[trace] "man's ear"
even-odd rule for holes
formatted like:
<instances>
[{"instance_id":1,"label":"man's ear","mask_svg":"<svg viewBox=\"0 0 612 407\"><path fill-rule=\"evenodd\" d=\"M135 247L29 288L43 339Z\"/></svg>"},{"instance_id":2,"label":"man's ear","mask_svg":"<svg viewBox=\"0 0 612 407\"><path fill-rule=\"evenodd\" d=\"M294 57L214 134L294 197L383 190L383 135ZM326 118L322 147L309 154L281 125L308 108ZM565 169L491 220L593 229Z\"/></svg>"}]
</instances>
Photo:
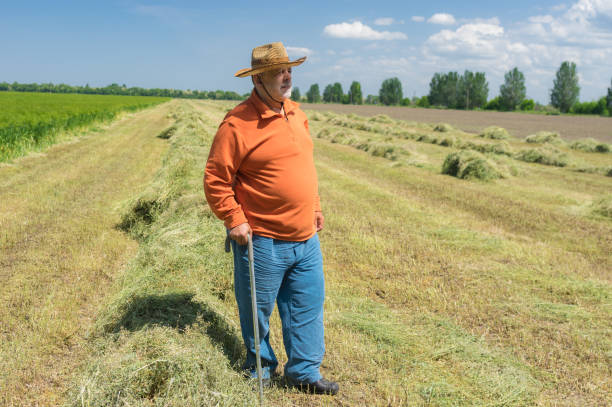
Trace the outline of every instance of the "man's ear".
<instances>
[{"instance_id":1,"label":"man's ear","mask_svg":"<svg viewBox=\"0 0 612 407\"><path fill-rule=\"evenodd\" d=\"M256 75L252 75L254 85L255 84L261 84L262 82L260 75L261 74L254 74Z\"/></svg>"}]
</instances>

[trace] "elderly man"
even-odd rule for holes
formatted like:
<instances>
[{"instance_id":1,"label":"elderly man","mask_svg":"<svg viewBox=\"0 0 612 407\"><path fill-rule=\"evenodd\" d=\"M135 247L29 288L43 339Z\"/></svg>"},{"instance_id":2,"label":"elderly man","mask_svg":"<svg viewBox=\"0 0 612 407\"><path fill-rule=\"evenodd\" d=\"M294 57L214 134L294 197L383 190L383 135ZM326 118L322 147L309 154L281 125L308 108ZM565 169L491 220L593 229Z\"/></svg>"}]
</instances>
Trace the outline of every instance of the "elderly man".
<instances>
[{"instance_id":1,"label":"elderly man","mask_svg":"<svg viewBox=\"0 0 612 407\"><path fill-rule=\"evenodd\" d=\"M238 71L234 76L241 77L251 76L254 88L249 98L229 112L220 125L210 150L205 172L204 187L209 205L229 231L234 257L234 280L242 333L246 349L245 369L250 377L256 377L255 362L255 348L251 307L247 245L247 236L251 235L254 249L256 293L263 375L267 382L275 372L278 362L269 341L269 319L276 301L282 323L283 340L288 360L284 368L285 379L292 386L313 393L336 394L339 385L322 377L319 369L325 351L323 318L324 280L321 252L317 232L322 230L324 220L319 201L316 171L313 160L313 144L309 134L307 117L290 98L292 67L304 63L305 57L290 62L283 44L278 42L253 48L251 67Z\"/></svg>"}]
</instances>

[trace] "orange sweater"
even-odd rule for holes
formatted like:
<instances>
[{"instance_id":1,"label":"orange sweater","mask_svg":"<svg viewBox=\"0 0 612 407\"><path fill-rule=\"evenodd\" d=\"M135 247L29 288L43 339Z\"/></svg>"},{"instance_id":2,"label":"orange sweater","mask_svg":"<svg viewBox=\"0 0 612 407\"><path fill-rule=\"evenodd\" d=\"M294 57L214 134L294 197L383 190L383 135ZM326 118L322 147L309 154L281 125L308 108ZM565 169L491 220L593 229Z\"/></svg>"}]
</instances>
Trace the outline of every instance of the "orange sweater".
<instances>
[{"instance_id":1,"label":"orange sweater","mask_svg":"<svg viewBox=\"0 0 612 407\"><path fill-rule=\"evenodd\" d=\"M253 89L251 96L228 113L220 125L210 150L204 177L204 187L207 200L214 213L222 220L228 230L247 221L255 234L283 240L300 241L309 239L315 234L314 212L321 210L319 201L317 179L313 158L313 144L309 134L307 117L299 108L299 104L287 99L284 104L285 115L273 111L265 104Z\"/></svg>"}]
</instances>

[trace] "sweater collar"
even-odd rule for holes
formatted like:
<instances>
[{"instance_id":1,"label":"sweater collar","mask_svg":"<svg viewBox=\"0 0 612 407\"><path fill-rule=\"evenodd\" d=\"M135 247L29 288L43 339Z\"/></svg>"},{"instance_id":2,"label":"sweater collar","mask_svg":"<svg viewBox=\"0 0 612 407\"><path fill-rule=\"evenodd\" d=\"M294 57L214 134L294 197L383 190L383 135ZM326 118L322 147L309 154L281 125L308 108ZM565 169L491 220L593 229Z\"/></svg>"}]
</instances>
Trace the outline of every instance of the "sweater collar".
<instances>
[{"instance_id":1,"label":"sweater collar","mask_svg":"<svg viewBox=\"0 0 612 407\"><path fill-rule=\"evenodd\" d=\"M274 111L266 104L262 100L259 96L254 88L248 100L254 107L262 119L266 119L271 118L277 116L282 116L281 114ZM283 103L284 110L287 115L294 110L300 105L288 98L286 98Z\"/></svg>"}]
</instances>

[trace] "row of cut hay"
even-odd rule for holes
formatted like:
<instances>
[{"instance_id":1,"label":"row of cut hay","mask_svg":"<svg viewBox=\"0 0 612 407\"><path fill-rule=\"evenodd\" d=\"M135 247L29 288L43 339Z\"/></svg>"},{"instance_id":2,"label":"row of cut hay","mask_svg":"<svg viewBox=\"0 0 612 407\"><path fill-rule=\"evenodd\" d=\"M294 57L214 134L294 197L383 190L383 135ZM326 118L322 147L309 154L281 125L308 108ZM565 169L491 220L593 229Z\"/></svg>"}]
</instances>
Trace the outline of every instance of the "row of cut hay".
<instances>
[{"instance_id":1,"label":"row of cut hay","mask_svg":"<svg viewBox=\"0 0 612 407\"><path fill-rule=\"evenodd\" d=\"M382 157L394 161L409 157L412 153L408 150L397 145L380 140L374 140L371 138L367 138L343 130L333 131L327 126L317 133L316 137L322 139L339 144L351 146L357 149L368 152L371 156Z\"/></svg>"},{"instance_id":2,"label":"row of cut hay","mask_svg":"<svg viewBox=\"0 0 612 407\"><path fill-rule=\"evenodd\" d=\"M551 144L557 146L567 146L571 149L591 153L608 153L612 151L611 145L601 142L591 138L586 138L575 141L569 144L560 137L559 133L545 131L541 131L525 137L525 142L533 144Z\"/></svg>"},{"instance_id":3,"label":"row of cut hay","mask_svg":"<svg viewBox=\"0 0 612 407\"><path fill-rule=\"evenodd\" d=\"M231 280L228 262L230 257L218 250L224 238L224 230L204 201L201 183L202 159L207 154L217 123L203 124L199 117L189 112L178 112L173 136L169 139L170 147L154 180L144 192L130 203L124 214L121 227L141 242L138 254L128 265L102 305L89 337L91 356L74 378L74 384L68 396L70 406L163 406L244 406L256 404L256 393L238 371L244 355L238 326L232 319L234 303L223 300L231 296Z\"/></svg>"},{"instance_id":4,"label":"row of cut hay","mask_svg":"<svg viewBox=\"0 0 612 407\"><path fill-rule=\"evenodd\" d=\"M509 132L505 129L501 127L495 126L490 126L486 128L480 133L479 132L479 137L490 139L499 140L503 140L511 138Z\"/></svg>"},{"instance_id":5,"label":"row of cut hay","mask_svg":"<svg viewBox=\"0 0 612 407\"><path fill-rule=\"evenodd\" d=\"M512 138L505 129L497 126L489 126L477 135L481 138L498 141L493 143L464 138L449 125L445 123L440 123L433 126L426 126L433 132L422 132L415 128L405 124L399 125L393 125L394 121L387 116L376 116L368 119L351 114L347 116L330 113L314 113L315 121L327 122L331 125L367 132L374 136L385 136L385 146L376 148L362 145L362 149L396 160L399 154L394 149L389 137L394 137L467 151L471 151L487 155L505 156L518 161L561 167L566 167L573 163L572 156L568 153L560 150L555 146L564 146L565 142L560 138L558 133L543 131L526 137L525 142L537 145L530 148L515 149L506 141ZM363 140L356 135L346 132L333 132L328 128L324 128L323 133L317 137L325 138L334 143L354 145L363 144ZM592 152L608 152L609 145L590 139L574 142L569 147L578 150ZM608 175L609 171L608 167L596 168L579 167L578 171ZM324 132L329 132L330 137L324 137ZM373 143L368 137L368 143Z\"/></svg>"},{"instance_id":6,"label":"row of cut hay","mask_svg":"<svg viewBox=\"0 0 612 407\"><path fill-rule=\"evenodd\" d=\"M538 132L527 136L524 141L527 143L536 144L544 144L549 143L547 144L562 145L566 143L561 139L559 134L555 132L545 131L540 131Z\"/></svg>"},{"instance_id":7,"label":"row of cut hay","mask_svg":"<svg viewBox=\"0 0 612 407\"><path fill-rule=\"evenodd\" d=\"M591 138L585 138L587 139L578 140L573 142L568 146L572 149L585 152L594 153L609 153L612 149L610 145L596 140Z\"/></svg>"},{"instance_id":8,"label":"row of cut hay","mask_svg":"<svg viewBox=\"0 0 612 407\"><path fill-rule=\"evenodd\" d=\"M497 164L490 158L475 151L467 150L463 151L455 152L448 155L442 167L442 173L454 176L463 179L475 179L487 181L506 177L507 171L501 170ZM333 143L351 146L357 149L365 151L373 156L382 157L393 161L397 161L402 158L409 158L413 153L401 147L383 140L374 140L350 133L343 130L334 131L327 126L317 133L317 138L323 139Z\"/></svg>"},{"instance_id":9,"label":"row of cut hay","mask_svg":"<svg viewBox=\"0 0 612 407\"><path fill-rule=\"evenodd\" d=\"M550 147L523 149L516 153L513 157L518 160L530 163L536 163L546 165L561 167L567 166L570 162L570 156L557 149Z\"/></svg>"},{"instance_id":10,"label":"row of cut hay","mask_svg":"<svg viewBox=\"0 0 612 407\"><path fill-rule=\"evenodd\" d=\"M488 181L506 177L516 172L516 170L502 168L509 166L505 165L500 168L499 163L492 159L491 155L501 155L521 161L561 167L568 165L569 161L568 155L550 147L527 149L514 152L505 140L498 143L481 143L474 141L465 141L452 136L438 136L430 134L413 134L403 133L405 138L437 145L456 148L463 151L450 153L446 158L442 166L442 173L463 179ZM367 152L374 156L383 157L396 162L401 158L409 158L413 153L385 140L375 140L342 130L335 131L330 127L325 127L317 133L317 137L338 144L348 145Z\"/></svg>"}]
</instances>

